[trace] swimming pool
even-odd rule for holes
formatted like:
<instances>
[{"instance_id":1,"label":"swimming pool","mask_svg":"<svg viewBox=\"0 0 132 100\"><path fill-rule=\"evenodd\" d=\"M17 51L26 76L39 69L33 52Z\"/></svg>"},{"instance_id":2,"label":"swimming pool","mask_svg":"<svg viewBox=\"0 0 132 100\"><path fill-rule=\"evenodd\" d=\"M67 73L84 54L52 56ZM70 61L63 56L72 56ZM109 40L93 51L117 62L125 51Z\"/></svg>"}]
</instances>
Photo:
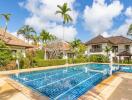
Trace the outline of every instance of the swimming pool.
<instances>
[{"instance_id":1,"label":"swimming pool","mask_svg":"<svg viewBox=\"0 0 132 100\"><path fill-rule=\"evenodd\" d=\"M87 64L83 65L79 65L63 68L52 69L46 70L37 71L21 73L20 72L19 76L13 75L11 75L11 78L36 91L42 95L49 97L52 100L75 100L83 94L99 83L105 78L108 77L109 67L109 65L105 64Z\"/></svg>"},{"instance_id":2,"label":"swimming pool","mask_svg":"<svg viewBox=\"0 0 132 100\"><path fill-rule=\"evenodd\" d=\"M132 73L132 66L126 66L122 65L124 66L121 65L120 67L120 71L123 72Z\"/></svg>"}]
</instances>

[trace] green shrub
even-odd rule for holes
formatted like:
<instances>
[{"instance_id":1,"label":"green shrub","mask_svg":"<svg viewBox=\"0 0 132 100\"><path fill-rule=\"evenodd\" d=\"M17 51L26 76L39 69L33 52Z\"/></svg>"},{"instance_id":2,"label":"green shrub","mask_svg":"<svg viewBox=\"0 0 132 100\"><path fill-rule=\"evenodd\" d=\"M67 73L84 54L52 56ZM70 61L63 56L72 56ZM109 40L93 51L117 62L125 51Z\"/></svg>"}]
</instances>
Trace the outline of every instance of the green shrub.
<instances>
[{"instance_id":1,"label":"green shrub","mask_svg":"<svg viewBox=\"0 0 132 100\"><path fill-rule=\"evenodd\" d=\"M5 44L4 42L0 40L0 66L5 66L10 62L12 58L11 51Z\"/></svg>"},{"instance_id":2,"label":"green shrub","mask_svg":"<svg viewBox=\"0 0 132 100\"><path fill-rule=\"evenodd\" d=\"M87 57L83 56L78 56L78 57L73 59L73 58L68 59L68 63L70 64L75 63L85 63L89 61Z\"/></svg>"},{"instance_id":3,"label":"green shrub","mask_svg":"<svg viewBox=\"0 0 132 100\"><path fill-rule=\"evenodd\" d=\"M96 54L98 55L90 55L89 57L89 61L92 62L98 62L105 63L109 62L109 58L108 57L101 54Z\"/></svg>"},{"instance_id":4,"label":"green shrub","mask_svg":"<svg viewBox=\"0 0 132 100\"><path fill-rule=\"evenodd\" d=\"M34 61L32 62L34 62L36 66L40 67L53 66L58 65L62 65L66 64L66 60L62 59L54 59L46 60L42 59L34 58Z\"/></svg>"},{"instance_id":5,"label":"green shrub","mask_svg":"<svg viewBox=\"0 0 132 100\"><path fill-rule=\"evenodd\" d=\"M118 63L123 64L132 64L132 60L128 61L129 60L123 60Z\"/></svg>"},{"instance_id":6,"label":"green shrub","mask_svg":"<svg viewBox=\"0 0 132 100\"><path fill-rule=\"evenodd\" d=\"M44 59L44 51L42 50L37 50L35 53L35 57L39 59Z\"/></svg>"},{"instance_id":7,"label":"green shrub","mask_svg":"<svg viewBox=\"0 0 132 100\"><path fill-rule=\"evenodd\" d=\"M28 68L32 67L30 65L30 60L27 58L21 58L19 62L20 66L20 69Z\"/></svg>"}]
</instances>

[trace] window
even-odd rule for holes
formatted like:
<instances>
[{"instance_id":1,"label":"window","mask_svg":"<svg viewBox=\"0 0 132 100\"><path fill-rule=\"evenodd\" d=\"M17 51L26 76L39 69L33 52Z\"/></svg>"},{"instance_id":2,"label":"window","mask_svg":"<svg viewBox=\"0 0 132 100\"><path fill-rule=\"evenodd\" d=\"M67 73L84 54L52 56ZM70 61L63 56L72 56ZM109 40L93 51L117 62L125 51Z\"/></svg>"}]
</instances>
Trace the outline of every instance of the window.
<instances>
[{"instance_id":1,"label":"window","mask_svg":"<svg viewBox=\"0 0 132 100\"><path fill-rule=\"evenodd\" d=\"M125 49L126 51L130 51L130 45L125 45Z\"/></svg>"},{"instance_id":2,"label":"window","mask_svg":"<svg viewBox=\"0 0 132 100\"><path fill-rule=\"evenodd\" d=\"M112 46L112 52L118 52L118 46Z\"/></svg>"},{"instance_id":3,"label":"window","mask_svg":"<svg viewBox=\"0 0 132 100\"><path fill-rule=\"evenodd\" d=\"M92 45L91 53L92 52L102 52L102 45L101 44L99 45Z\"/></svg>"}]
</instances>

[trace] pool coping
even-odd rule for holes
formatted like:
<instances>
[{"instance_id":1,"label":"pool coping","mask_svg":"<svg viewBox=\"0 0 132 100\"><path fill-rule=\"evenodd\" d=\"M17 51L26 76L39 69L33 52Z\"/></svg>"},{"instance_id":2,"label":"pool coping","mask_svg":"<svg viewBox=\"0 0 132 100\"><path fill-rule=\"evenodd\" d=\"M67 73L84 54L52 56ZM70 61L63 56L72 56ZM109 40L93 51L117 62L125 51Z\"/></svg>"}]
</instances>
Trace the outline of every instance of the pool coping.
<instances>
[{"instance_id":1,"label":"pool coping","mask_svg":"<svg viewBox=\"0 0 132 100\"><path fill-rule=\"evenodd\" d=\"M111 76L107 78L100 83L95 86L95 87L88 91L84 94L77 99L79 100L107 100L112 94L116 89L118 86L122 81L121 76L120 78L120 74L125 74L125 72L118 72L116 73L115 73Z\"/></svg>"},{"instance_id":2,"label":"pool coping","mask_svg":"<svg viewBox=\"0 0 132 100\"><path fill-rule=\"evenodd\" d=\"M6 82L14 88L19 91L23 94L29 98L31 99L29 100L49 100L49 98L48 97L41 94L36 91L35 91L32 89L14 80L9 77L8 76L5 80Z\"/></svg>"},{"instance_id":3,"label":"pool coping","mask_svg":"<svg viewBox=\"0 0 132 100\"><path fill-rule=\"evenodd\" d=\"M89 62L87 63L82 63L74 64L70 64L66 65L68 64L62 65L51 66L43 67L32 68L24 69L14 70L4 71L0 71L0 76L4 75L8 75L13 74L25 72L35 71L44 70L51 69L60 68L69 67L77 65L91 64L94 62Z\"/></svg>"},{"instance_id":4,"label":"pool coping","mask_svg":"<svg viewBox=\"0 0 132 100\"><path fill-rule=\"evenodd\" d=\"M73 66L77 65L90 64L111 64L109 63L102 63L92 62L89 62L85 63L72 64L58 65L54 66L40 67L32 68L24 69L14 70L4 71L0 71L0 76L4 75L8 75L13 74L24 72L36 71L49 69L60 68ZM132 64L122 64L114 63L114 64L126 66L132 66Z\"/></svg>"}]
</instances>

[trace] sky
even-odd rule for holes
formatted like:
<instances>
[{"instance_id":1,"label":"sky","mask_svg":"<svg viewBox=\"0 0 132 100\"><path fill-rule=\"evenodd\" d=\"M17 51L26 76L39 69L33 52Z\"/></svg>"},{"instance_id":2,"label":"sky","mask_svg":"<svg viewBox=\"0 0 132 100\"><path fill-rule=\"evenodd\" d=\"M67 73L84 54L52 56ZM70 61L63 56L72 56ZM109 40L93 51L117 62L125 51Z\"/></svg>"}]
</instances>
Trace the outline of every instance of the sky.
<instances>
[{"instance_id":1,"label":"sky","mask_svg":"<svg viewBox=\"0 0 132 100\"><path fill-rule=\"evenodd\" d=\"M96 36L100 34L106 37L120 35L126 36L127 31L129 26L132 22L132 0L0 0L0 13L10 13L11 15L10 22L9 20L8 26L8 30L11 34L16 35L17 31L18 30L24 25L29 25L35 29L38 34L40 33L42 29L44 29L51 33L59 38L63 38L63 32L62 19L60 15L55 14L56 10L58 10L57 5L62 5L67 2L69 8L70 7L72 11L67 13L72 17L73 21L69 23L64 26L64 39L67 41L71 41L75 39L76 38L80 39L84 42L85 42ZM4 18L0 17L0 27L4 27L5 26L5 22Z\"/></svg>"}]
</instances>

